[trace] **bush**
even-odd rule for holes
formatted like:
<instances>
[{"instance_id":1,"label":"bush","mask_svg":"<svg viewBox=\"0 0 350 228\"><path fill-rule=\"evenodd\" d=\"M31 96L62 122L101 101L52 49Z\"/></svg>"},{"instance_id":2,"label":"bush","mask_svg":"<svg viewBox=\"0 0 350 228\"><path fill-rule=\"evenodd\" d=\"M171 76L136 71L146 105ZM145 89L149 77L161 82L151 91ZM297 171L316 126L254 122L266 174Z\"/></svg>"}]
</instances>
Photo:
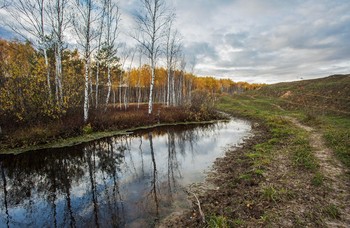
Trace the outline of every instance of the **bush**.
<instances>
[{"instance_id":1,"label":"bush","mask_svg":"<svg viewBox=\"0 0 350 228\"><path fill-rule=\"evenodd\" d=\"M191 93L192 100L191 98L191 109L194 111L208 111L213 109L214 105L214 100L212 96L208 92L200 90L196 90Z\"/></svg>"},{"instance_id":2,"label":"bush","mask_svg":"<svg viewBox=\"0 0 350 228\"><path fill-rule=\"evenodd\" d=\"M89 123L82 128L84 129L82 129L84 134L91 134L93 131L93 129L90 123Z\"/></svg>"}]
</instances>

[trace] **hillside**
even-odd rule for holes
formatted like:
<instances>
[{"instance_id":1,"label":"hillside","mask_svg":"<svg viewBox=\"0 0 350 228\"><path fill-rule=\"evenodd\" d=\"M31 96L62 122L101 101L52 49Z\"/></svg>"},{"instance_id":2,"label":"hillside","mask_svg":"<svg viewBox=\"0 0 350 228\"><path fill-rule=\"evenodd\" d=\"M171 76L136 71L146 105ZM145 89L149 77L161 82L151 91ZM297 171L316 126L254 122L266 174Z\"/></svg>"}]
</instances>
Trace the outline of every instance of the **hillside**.
<instances>
[{"instance_id":1,"label":"hillside","mask_svg":"<svg viewBox=\"0 0 350 228\"><path fill-rule=\"evenodd\" d=\"M296 107L301 108L306 107L315 111L321 111L324 113L337 113L350 115L350 74L346 75L333 75L325 78L282 83L264 86L259 90L252 92L252 95L259 96L265 96L269 97L280 98L288 102L283 105L288 107L286 108L294 108Z\"/></svg>"},{"instance_id":2,"label":"hillside","mask_svg":"<svg viewBox=\"0 0 350 228\"><path fill-rule=\"evenodd\" d=\"M184 227L202 227L203 223L200 215L204 214L209 227L350 227L350 221L350 156L350 120L349 115L350 75L334 75L327 78L269 85L255 91L250 91L239 95L222 97L217 104L217 109L238 117L249 119L252 123L254 136L246 140L244 144L239 147L228 148L225 157L217 159L213 168L214 172L209 174L207 181L200 189L191 189L197 196L202 211L198 209L197 199L192 198L193 206L192 210L170 223L170 227L176 227L180 224ZM213 190L208 186L219 186Z\"/></svg>"}]
</instances>

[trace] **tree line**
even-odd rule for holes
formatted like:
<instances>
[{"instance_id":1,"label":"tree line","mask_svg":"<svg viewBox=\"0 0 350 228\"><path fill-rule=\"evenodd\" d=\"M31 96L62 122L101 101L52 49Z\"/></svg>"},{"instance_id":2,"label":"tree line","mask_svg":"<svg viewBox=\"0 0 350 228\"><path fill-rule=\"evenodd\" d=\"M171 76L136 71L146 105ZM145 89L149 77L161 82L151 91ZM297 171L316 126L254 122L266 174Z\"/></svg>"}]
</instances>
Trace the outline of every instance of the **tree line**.
<instances>
[{"instance_id":1,"label":"tree line","mask_svg":"<svg viewBox=\"0 0 350 228\"><path fill-rule=\"evenodd\" d=\"M140 10L134 17L137 26L129 36L136 41L135 47L130 48L118 41L118 37L121 18L119 7L113 0L17 0L5 5L12 18L6 25L16 34L23 38L27 42L0 40L0 114L3 120L11 120L18 123L32 119L47 119L58 118L69 109L82 108L84 121L88 121L90 109L106 109L110 106L121 108L126 108L132 103L139 105L148 102L148 113L152 114L153 102L162 103L171 106L190 104L196 91L204 91L211 95L219 93L232 93L261 86L244 83L236 83L227 79L216 79L212 77L201 78L185 71L186 63L181 42L181 36L173 25L175 14L162 0L140 0ZM76 43L75 48L68 48L71 42ZM164 64L159 64L163 60Z\"/></svg>"}]
</instances>

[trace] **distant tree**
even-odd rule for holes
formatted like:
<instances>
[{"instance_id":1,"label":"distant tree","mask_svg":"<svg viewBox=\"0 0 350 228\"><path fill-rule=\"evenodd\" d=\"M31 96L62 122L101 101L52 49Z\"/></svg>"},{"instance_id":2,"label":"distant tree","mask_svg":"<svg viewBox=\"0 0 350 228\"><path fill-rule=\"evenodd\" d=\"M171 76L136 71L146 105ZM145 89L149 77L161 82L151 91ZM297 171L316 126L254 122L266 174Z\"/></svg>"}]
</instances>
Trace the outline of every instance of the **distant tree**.
<instances>
[{"instance_id":1,"label":"distant tree","mask_svg":"<svg viewBox=\"0 0 350 228\"><path fill-rule=\"evenodd\" d=\"M126 109L128 106L128 101L129 99L128 94L130 87L130 83L131 77L130 72L131 74L131 68L133 64L134 59L137 49L131 49L130 52L129 66L127 70L128 73L127 74L125 83L124 98L124 108Z\"/></svg>"},{"instance_id":2,"label":"distant tree","mask_svg":"<svg viewBox=\"0 0 350 228\"><path fill-rule=\"evenodd\" d=\"M117 55L117 51L118 45L117 47L116 40L118 35L118 31L120 19L120 15L118 6L110 0L106 0L104 7L104 12L106 13L105 20L106 18L105 41L102 46L102 50L100 50L104 52L104 59L107 66L107 82L108 90L106 98L106 109L109 102L111 91L112 84L111 77L111 71L112 65L116 65L119 60L116 55Z\"/></svg>"},{"instance_id":3,"label":"distant tree","mask_svg":"<svg viewBox=\"0 0 350 228\"><path fill-rule=\"evenodd\" d=\"M98 32L95 30L93 25L98 21L99 15L94 10L93 0L76 0L74 7L76 12L73 16L73 27L76 33L77 37L77 41L80 46L82 50L85 64L85 71L84 75L85 80L84 95L84 103L83 107L84 113L84 122L88 121L89 109L89 89L91 61L92 45L93 40L98 37Z\"/></svg>"},{"instance_id":4,"label":"distant tree","mask_svg":"<svg viewBox=\"0 0 350 228\"><path fill-rule=\"evenodd\" d=\"M166 26L172 18L165 4L165 0L142 0L142 12L138 13L135 17L137 25L137 29L138 33L133 36L135 40L139 43L150 62L151 68L151 79L149 95L148 113L151 114L153 107L153 93L155 77L155 71L157 60L161 52L162 38L164 38L166 34Z\"/></svg>"},{"instance_id":5,"label":"distant tree","mask_svg":"<svg viewBox=\"0 0 350 228\"><path fill-rule=\"evenodd\" d=\"M166 47L165 54L166 52L167 74L167 98L166 100L167 106L176 104L175 99L175 78L173 74L173 71L175 67L176 63L176 59L179 55L181 50L181 43L178 31L173 29L173 23L174 22L170 21L169 22L166 34Z\"/></svg>"},{"instance_id":6,"label":"distant tree","mask_svg":"<svg viewBox=\"0 0 350 228\"><path fill-rule=\"evenodd\" d=\"M99 56L101 51L103 40L103 32L105 27L106 9L106 0L104 2L102 13L100 18L98 36L97 49L97 53L95 57L96 69L95 89L95 107L97 108L99 104L99 87L100 73L100 69L101 61L102 61Z\"/></svg>"}]
</instances>

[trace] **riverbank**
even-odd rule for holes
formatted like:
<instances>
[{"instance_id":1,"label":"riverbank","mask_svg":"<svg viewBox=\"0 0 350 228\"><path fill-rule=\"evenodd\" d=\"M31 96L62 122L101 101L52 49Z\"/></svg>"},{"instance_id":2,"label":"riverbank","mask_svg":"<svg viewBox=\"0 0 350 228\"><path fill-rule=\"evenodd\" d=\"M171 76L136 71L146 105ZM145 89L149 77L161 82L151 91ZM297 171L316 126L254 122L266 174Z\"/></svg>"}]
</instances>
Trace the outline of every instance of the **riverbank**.
<instances>
[{"instance_id":1,"label":"riverbank","mask_svg":"<svg viewBox=\"0 0 350 228\"><path fill-rule=\"evenodd\" d=\"M91 119L85 124L78 118L74 115L64 118L61 120L21 127L5 132L0 139L1 144L0 149L0 154L18 154L33 150L48 148L59 148L76 145L94 140L117 135L129 134L132 131L168 125L208 123L226 118L218 113L207 109L199 110L181 107L167 107L160 105L155 105L154 114L150 115L147 114L147 106L144 105L139 108L131 106L127 109L109 109L100 113L94 111Z\"/></svg>"},{"instance_id":2,"label":"riverbank","mask_svg":"<svg viewBox=\"0 0 350 228\"><path fill-rule=\"evenodd\" d=\"M201 189L192 189L198 199L190 195L193 205L192 210L185 212L180 216L169 217L160 227L254 227L259 226L282 227L300 226L319 227L347 227L350 223L350 207L348 203L350 199L349 154L349 133L350 121L347 116L331 114L318 115L305 108L292 108L282 99L248 94L244 96L224 97L218 103L217 108L234 116L239 116L253 121L255 136L247 140L241 147L228 149L224 158L217 159L210 174ZM205 224L199 211L198 200L202 211L205 218ZM216 186L203 190L203 186Z\"/></svg>"}]
</instances>

